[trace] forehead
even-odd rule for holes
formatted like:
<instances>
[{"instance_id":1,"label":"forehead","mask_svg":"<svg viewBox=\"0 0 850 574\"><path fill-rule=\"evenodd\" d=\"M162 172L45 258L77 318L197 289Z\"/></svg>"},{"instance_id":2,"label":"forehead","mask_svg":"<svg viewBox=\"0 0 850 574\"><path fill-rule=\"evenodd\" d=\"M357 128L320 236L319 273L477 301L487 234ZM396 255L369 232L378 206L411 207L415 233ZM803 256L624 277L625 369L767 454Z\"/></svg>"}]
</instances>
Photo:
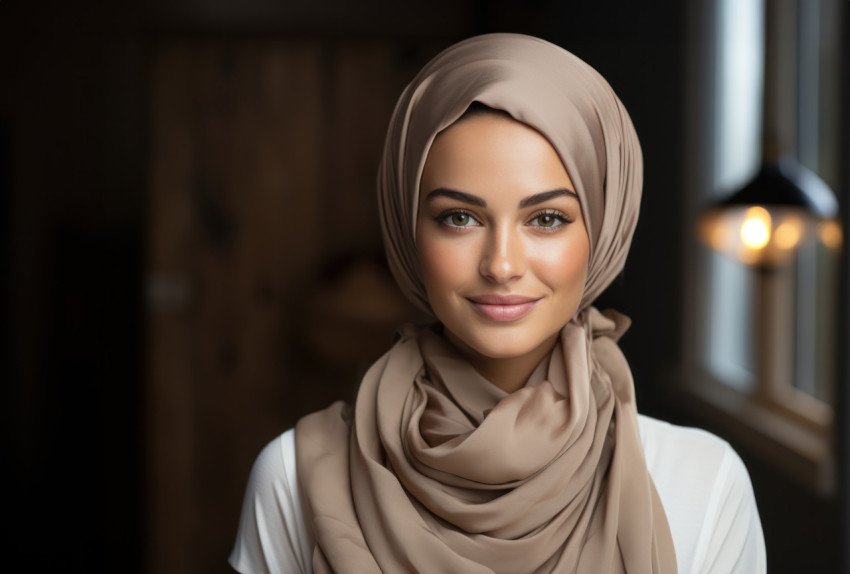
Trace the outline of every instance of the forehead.
<instances>
[{"instance_id":1,"label":"forehead","mask_svg":"<svg viewBox=\"0 0 850 574\"><path fill-rule=\"evenodd\" d=\"M487 112L464 117L437 135L427 155L420 185L420 202L424 194L438 186L461 186L463 191L484 193L503 188L535 192L561 187L572 189L572 184L565 168L556 151L546 138L534 129L503 114Z\"/></svg>"}]
</instances>

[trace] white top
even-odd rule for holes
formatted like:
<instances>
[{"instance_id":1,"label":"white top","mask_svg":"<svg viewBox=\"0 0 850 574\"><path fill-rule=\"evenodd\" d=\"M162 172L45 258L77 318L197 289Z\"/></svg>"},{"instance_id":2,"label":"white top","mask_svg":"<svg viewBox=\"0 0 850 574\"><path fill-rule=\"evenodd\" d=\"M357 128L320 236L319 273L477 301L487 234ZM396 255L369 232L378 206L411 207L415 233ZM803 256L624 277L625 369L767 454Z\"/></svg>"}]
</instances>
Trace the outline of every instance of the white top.
<instances>
[{"instance_id":1,"label":"white top","mask_svg":"<svg viewBox=\"0 0 850 574\"><path fill-rule=\"evenodd\" d=\"M665 422L639 415L640 430L648 468L665 509L672 534L680 574L717 573L761 574L766 572L766 558L763 534L750 480L744 464L727 442L703 430L675 426ZM313 540L302 513L297 484L294 432L291 428L266 446L256 460L249 479L235 545L229 560L231 565L242 574L312 573Z\"/></svg>"}]
</instances>

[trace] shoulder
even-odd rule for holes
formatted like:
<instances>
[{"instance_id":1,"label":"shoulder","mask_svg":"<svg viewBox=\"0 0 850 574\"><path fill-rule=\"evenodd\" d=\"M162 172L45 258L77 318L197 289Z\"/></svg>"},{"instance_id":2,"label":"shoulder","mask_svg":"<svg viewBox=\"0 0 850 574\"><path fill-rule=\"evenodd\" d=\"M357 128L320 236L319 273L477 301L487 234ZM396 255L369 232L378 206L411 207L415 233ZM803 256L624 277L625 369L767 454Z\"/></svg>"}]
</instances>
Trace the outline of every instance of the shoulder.
<instances>
[{"instance_id":1,"label":"shoulder","mask_svg":"<svg viewBox=\"0 0 850 574\"><path fill-rule=\"evenodd\" d=\"M665 509L673 536L681 572L761 572L765 570L764 543L760 520L748 472L740 457L726 441L704 430L678 426L644 416L638 416L647 465Z\"/></svg>"},{"instance_id":2,"label":"shoulder","mask_svg":"<svg viewBox=\"0 0 850 574\"><path fill-rule=\"evenodd\" d=\"M290 488L290 478L294 477L294 429L290 429L269 442L261 451L254 462L249 479L248 490L260 495L272 494L275 487L282 486Z\"/></svg>"},{"instance_id":3,"label":"shoulder","mask_svg":"<svg viewBox=\"0 0 850 574\"><path fill-rule=\"evenodd\" d=\"M710 476L716 476L724 464L733 464L738 472L746 476L746 469L737 454L726 441L702 429L678 426L639 414L638 418L644 451L648 467L654 478L656 474L661 478L674 477L678 479L687 478L692 476L701 478L700 483L705 484Z\"/></svg>"},{"instance_id":4,"label":"shoulder","mask_svg":"<svg viewBox=\"0 0 850 574\"><path fill-rule=\"evenodd\" d=\"M263 448L253 465L247 485L235 544L229 561L238 572L253 573L282 572L309 572L312 545L309 532L305 525L298 490L295 459L294 430L290 429L273 440Z\"/></svg>"}]
</instances>

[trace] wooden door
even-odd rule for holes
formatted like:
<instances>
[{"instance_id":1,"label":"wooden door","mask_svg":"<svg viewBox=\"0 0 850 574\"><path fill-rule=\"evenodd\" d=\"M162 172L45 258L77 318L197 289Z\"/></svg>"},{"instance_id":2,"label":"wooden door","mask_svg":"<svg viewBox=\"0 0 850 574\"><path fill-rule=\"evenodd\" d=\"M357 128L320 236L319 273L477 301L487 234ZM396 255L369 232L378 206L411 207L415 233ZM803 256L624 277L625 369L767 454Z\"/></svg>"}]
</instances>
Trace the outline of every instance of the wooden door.
<instances>
[{"instance_id":1,"label":"wooden door","mask_svg":"<svg viewBox=\"0 0 850 574\"><path fill-rule=\"evenodd\" d=\"M150 122L151 126L147 272L147 454L148 571L158 573L228 572L226 561L235 537L241 500L251 463L262 446L306 413L353 394L357 373L389 346L396 323L410 315L376 256L380 248L373 187L386 124L407 72L388 44L351 42L214 40L163 43L151 64Z\"/></svg>"}]
</instances>

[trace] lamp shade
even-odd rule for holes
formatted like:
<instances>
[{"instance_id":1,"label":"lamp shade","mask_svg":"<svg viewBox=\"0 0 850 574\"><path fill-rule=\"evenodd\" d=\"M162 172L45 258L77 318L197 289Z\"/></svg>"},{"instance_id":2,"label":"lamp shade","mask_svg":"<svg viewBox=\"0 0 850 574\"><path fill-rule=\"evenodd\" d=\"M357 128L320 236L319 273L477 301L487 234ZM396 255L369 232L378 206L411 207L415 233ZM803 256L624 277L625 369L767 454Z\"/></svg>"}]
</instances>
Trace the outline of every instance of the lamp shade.
<instances>
[{"instance_id":1,"label":"lamp shade","mask_svg":"<svg viewBox=\"0 0 850 574\"><path fill-rule=\"evenodd\" d=\"M816 175L795 161L784 157L777 162L764 164L757 175L740 190L721 202L709 206L698 219L698 232L703 243L746 264L761 267L774 267L783 265L791 260L799 244L815 236L831 249L838 249L842 241L842 231L837 221L838 203L828 186Z\"/></svg>"}]
</instances>

